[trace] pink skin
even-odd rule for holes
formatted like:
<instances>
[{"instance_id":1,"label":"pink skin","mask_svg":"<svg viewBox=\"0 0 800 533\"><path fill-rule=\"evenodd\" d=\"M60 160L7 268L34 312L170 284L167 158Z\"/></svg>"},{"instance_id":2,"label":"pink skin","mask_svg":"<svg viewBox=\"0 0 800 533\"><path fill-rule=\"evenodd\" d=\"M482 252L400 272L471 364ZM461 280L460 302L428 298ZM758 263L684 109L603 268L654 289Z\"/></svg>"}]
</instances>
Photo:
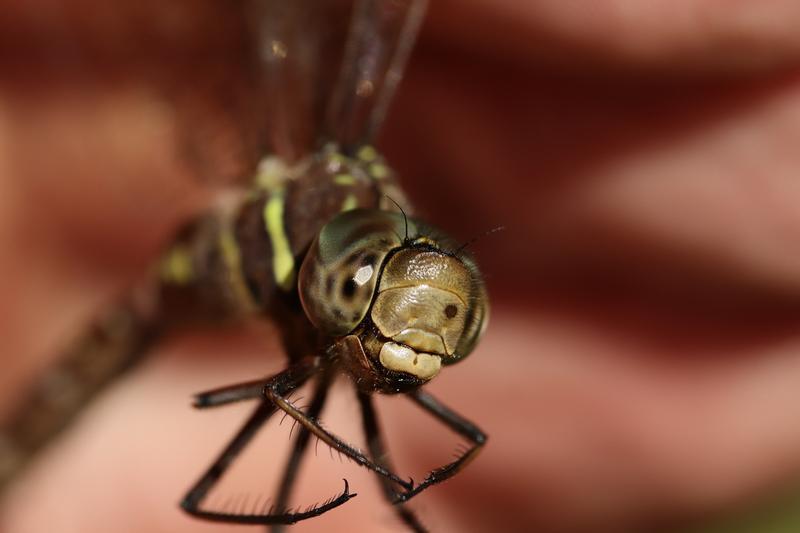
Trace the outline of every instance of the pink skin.
<instances>
[{"instance_id":1,"label":"pink skin","mask_svg":"<svg viewBox=\"0 0 800 533\"><path fill-rule=\"evenodd\" d=\"M456 479L416 499L425 522L439 531L618 529L721 513L776 490L800 475L800 348L798 298L800 86L793 67L800 56L800 10L795 2L485 2L435 3L382 140L389 158L399 168L422 213L464 238L502 224L509 228L474 245L493 294L493 318L484 342L472 358L439 374L430 389L481 426L491 437L484 454ZM0 125L1 338L0 413L9 409L24 384L58 355L58 348L118 291L137 278L181 219L200 208L211 194L197 182L235 175L252 161L247 91L238 92L235 45L208 37L209 28L229 29L214 7L156 16L161 3L109 13L87 0L51 19L21 1L0 26L15 54L4 54ZM24 475L2 504L0 530L119 531L238 531L189 520L175 503L245 415L237 409L195 414L188 406L191 392L279 370L280 350L263 329L183 334L160 346L147 364L104 397ZM338 491L344 474L359 496L342 508L297 527L297 531L398 530L371 477L333 460L321 449L296 498L305 504ZM425 416L397 401L384 406L394 458L414 476L447 456L458 440L444 432L416 430ZM274 442L258 441L259 467L241 470L231 492L271 493L261 478L280 468L273 447L287 443L285 430ZM345 436L358 433L349 403L324 415L326 426ZM226 78L221 88L185 80L207 80L212 66Z\"/></svg>"}]
</instances>

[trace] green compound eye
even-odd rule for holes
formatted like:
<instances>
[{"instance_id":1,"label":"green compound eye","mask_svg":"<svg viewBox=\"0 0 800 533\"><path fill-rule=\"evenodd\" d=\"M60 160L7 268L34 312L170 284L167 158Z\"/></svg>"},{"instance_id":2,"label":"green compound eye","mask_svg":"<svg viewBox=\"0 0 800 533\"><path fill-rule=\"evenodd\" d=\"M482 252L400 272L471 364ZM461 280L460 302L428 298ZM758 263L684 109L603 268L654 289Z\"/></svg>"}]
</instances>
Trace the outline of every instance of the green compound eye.
<instances>
[{"instance_id":1,"label":"green compound eye","mask_svg":"<svg viewBox=\"0 0 800 533\"><path fill-rule=\"evenodd\" d=\"M401 215L379 210L357 209L341 213L324 226L310 248L301 267L298 286L302 305L310 321L325 334L335 336L345 335L350 332L364 319L374 296L381 266L391 250L401 247L405 233L405 223Z\"/></svg>"}]
</instances>

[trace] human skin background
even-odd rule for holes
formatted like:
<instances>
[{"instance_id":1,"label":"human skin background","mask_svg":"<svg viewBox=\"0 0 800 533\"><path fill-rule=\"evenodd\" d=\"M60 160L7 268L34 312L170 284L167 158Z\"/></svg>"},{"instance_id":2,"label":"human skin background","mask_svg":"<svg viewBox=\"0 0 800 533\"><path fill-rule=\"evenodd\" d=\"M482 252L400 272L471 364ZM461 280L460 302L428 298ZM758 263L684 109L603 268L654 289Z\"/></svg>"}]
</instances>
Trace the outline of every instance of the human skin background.
<instances>
[{"instance_id":1,"label":"human skin background","mask_svg":"<svg viewBox=\"0 0 800 533\"><path fill-rule=\"evenodd\" d=\"M425 522L438 531L647 529L729 511L790 485L800 474L800 254L800 149L799 5L790 1L746 2L435 2L381 142L422 213L464 239L502 224L507 230L474 245L492 290L494 311L487 337L473 357L443 372L429 388L482 427L491 437L485 452L458 478L415 499ZM61 345L147 266L179 222L203 206L210 192L196 185L245 173L255 158L261 118L241 60L239 4L155 2L113 6L88 1L12 3L0 18L0 340L0 404L6 412L24 384L56 358ZM171 338L137 371L109 392L27 472L1 505L2 531L228 531L238 528L199 523L178 512L176 502L242 420L243 411L193 412L188 405L191 392L279 370L278 346L255 330L198 333ZM297 526L297 531L398 530L369 475L347 474L358 497L342 508ZM410 469L458 441L415 429L422 415L391 403L385 411L395 458ZM307 482L332 495L340 488L341 466L322 453ZM324 417L327 426L346 433L358 424L334 411ZM258 488L262 470L241 472L244 485ZM271 468L268 440L262 441L262 468Z\"/></svg>"}]
</instances>

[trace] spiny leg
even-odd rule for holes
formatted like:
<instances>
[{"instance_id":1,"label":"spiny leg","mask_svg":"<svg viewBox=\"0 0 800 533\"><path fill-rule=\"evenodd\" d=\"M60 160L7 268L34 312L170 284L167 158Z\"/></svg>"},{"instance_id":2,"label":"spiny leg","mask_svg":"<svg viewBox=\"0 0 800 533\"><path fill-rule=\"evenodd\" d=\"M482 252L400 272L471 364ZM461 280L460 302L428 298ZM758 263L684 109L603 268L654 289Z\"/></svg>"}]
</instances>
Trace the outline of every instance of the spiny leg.
<instances>
[{"instance_id":1,"label":"spiny leg","mask_svg":"<svg viewBox=\"0 0 800 533\"><path fill-rule=\"evenodd\" d=\"M376 415L371 395L358 390L358 397L361 409L363 425L369 451L371 458L378 464L389 470L394 470L386 450ZM412 530L419 533L423 533L427 531L413 512L401 503L394 506L395 511L401 520ZM398 495L390 481L384 477L378 476L385 498L392 503Z\"/></svg>"},{"instance_id":2,"label":"spiny leg","mask_svg":"<svg viewBox=\"0 0 800 533\"><path fill-rule=\"evenodd\" d=\"M276 410L275 406L267 402L261 402L244 425L226 447L217 459L190 490L186 495L181 503L181 507L191 514L203 516L199 506L210 490L219 480L238 455L246 446L262 426Z\"/></svg>"},{"instance_id":3,"label":"spiny leg","mask_svg":"<svg viewBox=\"0 0 800 533\"><path fill-rule=\"evenodd\" d=\"M401 486L409 491L413 489L413 482L403 480L385 468L373 462L360 451L354 448L323 428L317 421L310 418L287 399L284 393L279 390L273 383L263 389L266 397L330 447L350 458L357 464L367 468Z\"/></svg>"},{"instance_id":4,"label":"spiny leg","mask_svg":"<svg viewBox=\"0 0 800 533\"><path fill-rule=\"evenodd\" d=\"M487 440L487 436L475 425L441 403L432 396L420 390L416 390L408 395L420 406L457 433L469 439L473 445L454 461L431 471L426 477L424 481L412 489L397 496L393 502L397 503L403 503L433 485L446 480L458 473L471 461L476 457Z\"/></svg>"},{"instance_id":5,"label":"spiny leg","mask_svg":"<svg viewBox=\"0 0 800 533\"><path fill-rule=\"evenodd\" d=\"M201 510L200 505L211 489L263 425L277 410L275 404L263 400L248 420L216 460L187 494L181 503L181 507L189 513L197 517L215 521L245 524L289 524L320 515L346 502L355 495L350 493L346 479L344 493L320 505L298 513L257 513L247 514ZM286 394L299 387L307 380L314 366L307 363L300 363L280 373L267 381L267 386Z\"/></svg>"},{"instance_id":6,"label":"spiny leg","mask_svg":"<svg viewBox=\"0 0 800 533\"><path fill-rule=\"evenodd\" d=\"M301 463L309 443L311 434L306 428L301 426L293 446L292 451L285 468L275 505L276 512L282 512L286 510L293 486ZM326 372L320 379L316 386L314 396L307 412L307 416L313 419L318 418L325 404L331 381L331 375ZM281 533L284 529L283 524L277 524L271 527L272 533Z\"/></svg>"}]
</instances>

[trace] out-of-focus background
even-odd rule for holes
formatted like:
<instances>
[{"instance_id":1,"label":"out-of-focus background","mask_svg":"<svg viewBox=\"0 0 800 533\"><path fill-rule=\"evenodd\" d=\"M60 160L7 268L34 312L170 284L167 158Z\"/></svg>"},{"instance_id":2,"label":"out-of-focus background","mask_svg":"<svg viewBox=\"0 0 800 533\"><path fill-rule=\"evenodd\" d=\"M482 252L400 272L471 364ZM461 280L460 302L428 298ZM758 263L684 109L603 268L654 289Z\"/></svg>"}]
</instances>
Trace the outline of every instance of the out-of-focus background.
<instances>
[{"instance_id":1,"label":"out-of-focus background","mask_svg":"<svg viewBox=\"0 0 800 533\"><path fill-rule=\"evenodd\" d=\"M800 531L800 48L800 4L789 0L730 2L683 0L675 2L434 1L379 143L423 215L464 240L502 224L507 231L482 238L474 247L492 292L493 314L485 340L468 360L443 372L429 388L491 435L485 451L462 475L412 501L433 531L670 531L712 533ZM0 18L0 418L10 412L25 386L57 359L62 347L105 306L140 277L180 222L203 209L217 186L253 170L268 122L248 58L247 11L243 2L7 1ZM189 408L190 393L275 372L282 367L280 350L267 328L184 332L168 337L145 362L110 389L9 488L0 501L0 529L13 533L117 531L234 531L242 528L197 522L177 511L179 498L247 415L238 407L200 413ZM373 478L319 450L305 469L297 503L311 503L335 494L345 476L359 496L340 509L293 527L297 531L400 531ZM447 457L459 441L399 398L379 402L394 458L417 478ZM223 488L240 501L245 493L268 495L288 441L288 424L261 437ZM354 401L342 388L323 420L340 434L358 438Z\"/></svg>"}]
</instances>

